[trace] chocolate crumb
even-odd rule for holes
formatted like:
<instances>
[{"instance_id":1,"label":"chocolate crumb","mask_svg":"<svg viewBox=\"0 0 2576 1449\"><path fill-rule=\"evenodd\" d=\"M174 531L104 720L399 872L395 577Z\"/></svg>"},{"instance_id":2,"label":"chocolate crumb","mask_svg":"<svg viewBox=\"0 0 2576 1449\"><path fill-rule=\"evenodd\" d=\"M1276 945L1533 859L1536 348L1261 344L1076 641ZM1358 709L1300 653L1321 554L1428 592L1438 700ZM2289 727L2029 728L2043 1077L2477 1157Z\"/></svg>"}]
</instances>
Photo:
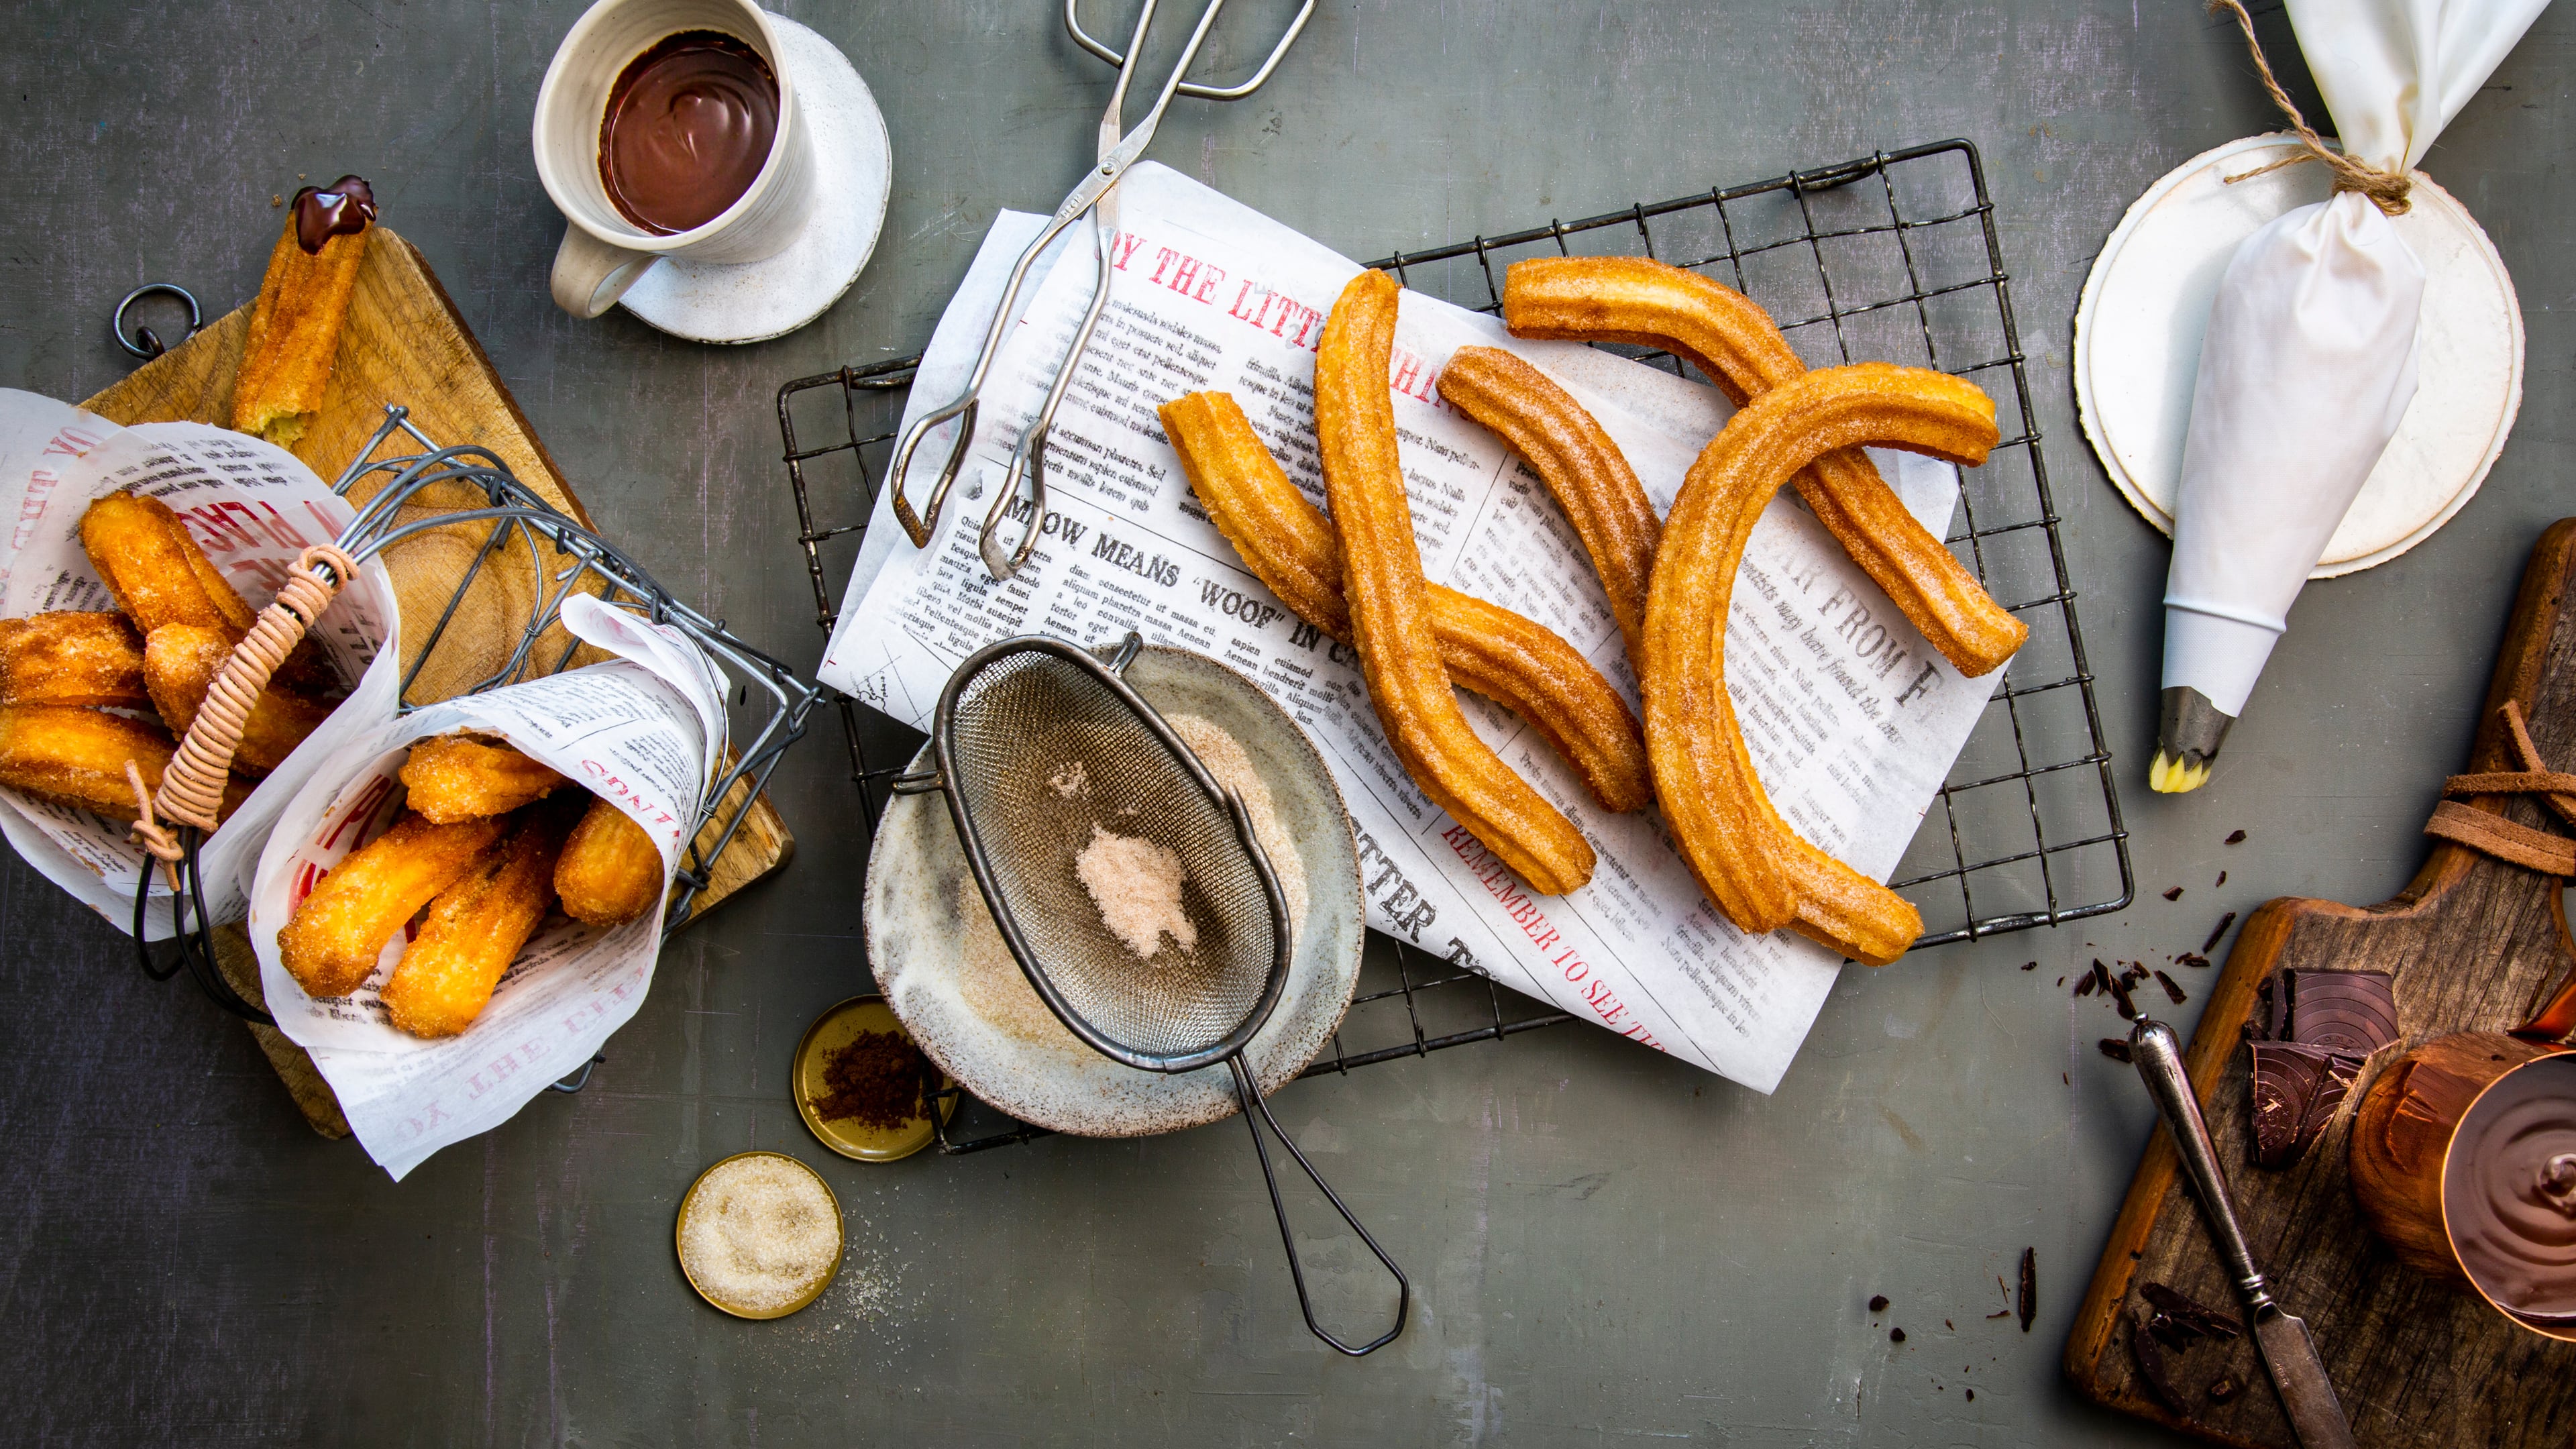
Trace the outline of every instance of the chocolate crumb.
<instances>
[{"instance_id":1,"label":"chocolate crumb","mask_svg":"<svg viewBox=\"0 0 2576 1449\"><path fill-rule=\"evenodd\" d=\"M1868 1300L1868 1309L1872 1314L1884 1312L1888 1308L1890 1300L1884 1295L1875 1295Z\"/></svg>"},{"instance_id":2,"label":"chocolate crumb","mask_svg":"<svg viewBox=\"0 0 2576 1449\"><path fill-rule=\"evenodd\" d=\"M1945 1329L1955 1332L1955 1324L1949 1319L1944 1320Z\"/></svg>"},{"instance_id":3,"label":"chocolate crumb","mask_svg":"<svg viewBox=\"0 0 2576 1449\"><path fill-rule=\"evenodd\" d=\"M2211 1382L2207 1389L2207 1395L2212 1402L2224 1404L2238 1396L2242 1388L2240 1382L2231 1374L2223 1374Z\"/></svg>"},{"instance_id":4,"label":"chocolate crumb","mask_svg":"<svg viewBox=\"0 0 2576 1449\"><path fill-rule=\"evenodd\" d=\"M2021 1330L2026 1333L2031 1331L2036 1311L2036 1281L2035 1248L2026 1246L2020 1259L2017 1309Z\"/></svg>"},{"instance_id":5,"label":"chocolate crumb","mask_svg":"<svg viewBox=\"0 0 2576 1449\"><path fill-rule=\"evenodd\" d=\"M2225 913L2206 939L2200 951L2204 955L2215 948L2237 917L2237 913L2233 911Z\"/></svg>"},{"instance_id":6,"label":"chocolate crumb","mask_svg":"<svg viewBox=\"0 0 2576 1449\"><path fill-rule=\"evenodd\" d=\"M2185 952L2175 958L2177 964L2195 968L2207 968L2211 963L2206 956L2195 952Z\"/></svg>"},{"instance_id":7,"label":"chocolate crumb","mask_svg":"<svg viewBox=\"0 0 2576 1449\"><path fill-rule=\"evenodd\" d=\"M2007 1318L2011 1316L2011 1309L2004 1309L1985 1316L1989 1320Z\"/></svg>"},{"instance_id":8,"label":"chocolate crumb","mask_svg":"<svg viewBox=\"0 0 2576 1449\"><path fill-rule=\"evenodd\" d=\"M2163 898L2170 902L2179 900L2183 893L2183 888L2179 886L2174 886L2162 892Z\"/></svg>"},{"instance_id":9,"label":"chocolate crumb","mask_svg":"<svg viewBox=\"0 0 2576 1449\"><path fill-rule=\"evenodd\" d=\"M2025 972L2034 971L2038 964L2035 959L2024 964L2020 969Z\"/></svg>"},{"instance_id":10,"label":"chocolate crumb","mask_svg":"<svg viewBox=\"0 0 2576 1449\"><path fill-rule=\"evenodd\" d=\"M2118 1062L2129 1063L2134 1060L2129 1046L2125 1040L2114 1038L2103 1038L2098 1041L2097 1045L2102 1054Z\"/></svg>"},{"instance_id":11,"label":"chocolate crumb","mask_svg":"<svg viewBox=\"0 0 2576 1449\"><path fill-rule=\"evenodd\" d=\"M2119 978L2123 986L2133 987L2144 982L2150 974L2149 969L2142 963L2131 962L2123 963L2126 968L2121 973Z\"/></svg>"},{"instance_id":12,"label":"chocolate crumb","mask_svg":"<svg viewBox=\"0 0 2576 1449\"><path fill-rule=\"evenodd\" d=\"M2161 969L2153 973L2156 980L2164 989L2172 1003L2177 1005L2185 1003L2188 999L2187 995L2175 980Z\"/></svg>"},{"instance_id":13,"label":"chocolate crumb","mask_svg":"<svg viewBox=\"0 0 2576 1449\"><path fill-rule=\"evenodd\" d=\"M2064 987L2066 983L2067 978L2062 976L2057 979L2056 985L2059 987Z\"/></svg>"},{"instance_id":14,"label":"chocolate crumb","mask_svg":"<svg viewBox=\"0 0 2576 1449\"><path fill-rule=\"evenodd\" d=\"M2228 879L2228 872L2222 869L2219 873L2214 883L2213 888L2223 887Z\"/></svg>"},{"instance_id":15,"label":"chocolate crumb","mask_svg":"<svg viewBox=\"0 0 2576 1449\"><path fill-rule=\"evenodd\" d=\"M1964 1399L1968 1402L1973 1402L1975 1398L1975 1391L1971 1389L1964 1390Z\"/></svg>"},{"instance_id":16,"label":"chocolate crumb","mask_svg":"<svg viewBox=\"0 0 2576 1449\"><path fill-rule=\"evenodd\" d=\"M2238 828L2225 838L2224 844L2233 845L2241 843L2247 838L2247 831Z\"/></svg>"},{"instance_id":17,"label":"chocolate crumb","mask_svg":"<svg viewBox=\"0 0 2576 1449\"><path fill-rule=\"evenodd\" d=\"M1901 1327L1891 1328L1889 1335L1890 1343L1901 1344L1907 1341L1907 1335Z\"/></svg>"}]
</instances>

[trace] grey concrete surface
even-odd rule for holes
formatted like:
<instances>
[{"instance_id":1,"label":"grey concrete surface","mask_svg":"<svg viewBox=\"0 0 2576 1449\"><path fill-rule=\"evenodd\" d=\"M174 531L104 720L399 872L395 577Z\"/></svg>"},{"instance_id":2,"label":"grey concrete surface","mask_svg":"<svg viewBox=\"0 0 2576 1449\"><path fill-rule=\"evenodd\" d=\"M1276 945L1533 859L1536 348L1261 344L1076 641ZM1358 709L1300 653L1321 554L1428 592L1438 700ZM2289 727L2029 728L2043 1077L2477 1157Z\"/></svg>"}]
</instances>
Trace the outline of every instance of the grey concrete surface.
<instances>
[{"instance_id":1,"label":"grey concrete surface","mask_svg":"<svg viewBox=\"0 0 2576 1449\"><path fill-rule=\"evenodd\" d=\"M1239 1127L1121 1145L1063 1141L879 1169L829 1158L798 1125L781 1081L803 1023L868 982L853 905L864 840L830 721L789 761L776 796L802 842L795 868L679 939L597 1081L389 1183L354 1147L310 1135L245 1035L180 986L142 981L122 939L12 860L0 865L1 1440L53 1444L1695 1444L1727 1447L2144 1444L2159 1436L2084 1405L2058 1375L2061 1340L2149 1124L2135 1081L2093 1049L2117 1019L2052 984L2078 963L2195 948L2218 914L2286 893L2378 900L2412 871L2437 781L2459 760L2524 550L2572 501L2561 471L2576 350L2576 218L2564 183L2576 10L2547 13L2426 163L2481 219L2513 269L2530 335L2522 420L2482 494L2446 531L2396 564L2308 591L2214 788L2177 800L2146 793L2165 545L2114 496L2079 439L2066 368L2071 313L2091 256L2131 198L2177 161L2272 123L2234 33L2188 0L1816 0L1588 5L1325 0L1306 42L1263 96L1231 110L1181 103L1156 155L1358 257L1957 135L1984 147L2134 842L2141 899L2126 913L1847 974L1778 1095L1761 1098L1599 1033L1571 1026L1290 1088L1279 1109L1420 1283L1415 1326L1375 1359L1341 1362L1303 1333ZM293 178L362 172L428 257L593 510L670 582L801 664L819 656L780 469L771 395L788 378L916 349L996 207L1049 208L1082 165L1108 73L1062 39L1049 3L781 3L846 49L883 103L897 164L885 238L861 283L815 327L737 351L670 341L622 315L580 324L549 305L543 279L561 227L535 180L526 139L537 79L579 0L88 5L22 0L0 15L0 383L78 399L122 374L104 327L115 298L145 279L186 282L219 308L249 297ZM706 1162L753 1145L792 1150L824 1171L847 1209L853 1254L823 1303L781 1323L736 1323L693 1299L670 1250L676 1196ZM2033 1332L1989 1316L2023 1247L2037 1248L2041 1310Z\"/></svg>"}]
</instances>

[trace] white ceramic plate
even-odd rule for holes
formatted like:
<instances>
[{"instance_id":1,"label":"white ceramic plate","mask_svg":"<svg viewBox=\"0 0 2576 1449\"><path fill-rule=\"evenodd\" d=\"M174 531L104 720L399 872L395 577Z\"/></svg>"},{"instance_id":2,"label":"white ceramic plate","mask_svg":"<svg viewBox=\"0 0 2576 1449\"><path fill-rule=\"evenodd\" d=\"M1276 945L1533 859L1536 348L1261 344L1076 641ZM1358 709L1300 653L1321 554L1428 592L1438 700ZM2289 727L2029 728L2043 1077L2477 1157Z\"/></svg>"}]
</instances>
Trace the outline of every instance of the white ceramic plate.
<instances>
[{"instance_id":1,"label":"white ceramic plate","mask_svg":"<svg viewBox=\"0 0 2576 1449\"><path fill-rule=\"evenodd\" d=\"M650 268L624 295L619 304L653 327L676 336L711 343L746 343L782 336L807 324L836 302L860 276L880 233L890 191L891 153L885 123L872 95L848 59L830 41L797 22L771 12L770 18L811 130L816 183L815 210L799 238L781 253L759 262L731 265L665 260Z\"/></svg>"},{"instance_id":2,"label":"white ceramic plate","mask_svg":"<svg viewBox=\"0 0 2576 1449\"><path fill-rule=\"evenodd\" d=\"M2083 291L2074 326L2076 397L2085 434L2118 490L2151 524L2169 535L2191 397L2210 306L2227 261L2250 233L2294 207L2327 198L2329 178L2320 164L2295 165L2231 185L2223 181L2298 150L2296 137L2278 133L2234 141L2199 155L2156 182L2134 203L2103 247ZM2427 269L2417 397L2310 577L2333 578L2393 559L2428 537L2469 501L2500 452L2519 407L2525 338L2511 279L2492 243L2457 199L2416 171L2411 208L2395 225Z\"/></svg>"},{"instance_id":3,"label":"white ceramic plate","mask_svg":"<svg viewBox=\"0 0 2576 1449\"><path fill-rule=\"evenodd\" d=\"M974 1096L1025 1122L1080 1136L1125 1137L1172 1131L1216 1121L1240 1110L1224 1064L1179 1075L1149 1073L1114 1062L1079 1041L1049 1014L1002 948L973 884L943 795L894 796L880 822L868 867L864 912L868 956L886 1001L924 1052ZM1271 1017L1247 1048L1247 1060L1264 1096L1296 1076L1325 1045L1349 1005L1361 963L1364 917L1356 848L1343 798L1319 754L1296 723L1251 681L1212 659L1179 650L1149 646L1129 667L1126 680L1164 716L1193 715L1218 725L1245 748L1295 849L1306 880L1307 907L1295 928L1291 973ZM930 767L926 745L912 768Z\"/></svg>"}]
</instances>

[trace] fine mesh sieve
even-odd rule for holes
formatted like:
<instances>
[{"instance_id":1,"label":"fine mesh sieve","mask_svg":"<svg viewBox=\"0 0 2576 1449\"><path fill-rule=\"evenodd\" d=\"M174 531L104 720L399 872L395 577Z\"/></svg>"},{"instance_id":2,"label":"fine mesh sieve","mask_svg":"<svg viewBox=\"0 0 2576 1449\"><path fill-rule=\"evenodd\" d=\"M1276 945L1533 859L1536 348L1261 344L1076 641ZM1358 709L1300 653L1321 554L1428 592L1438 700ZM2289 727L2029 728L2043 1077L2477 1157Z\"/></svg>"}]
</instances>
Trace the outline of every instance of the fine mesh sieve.
<instances>
[{"instance_id":1,"label":"fine mesh sieve","mask_svg":"<svg viewBox=\"0 0 2576 1449\"><path fill-rule=\"evenodd\" d=\"M1347 1355L1367 1354L1400 1334L1409 1305L1409 1282L1270 1115L1241 1053L1279 1002L1293 955L1286 899L1243 805L1120 677L1143 643L1131 632L1106 661L1070 642L1042 636L1008 638L970 655L943 690L932 731L936 773L899 778L897 790L944 792L968 864L999 933L1037 994L1074 1035L1112 1059L1144 1071L1182 1072L1222 1063L1228 1066L1264 1171L1306 1321L1316 1335ZM1318 1325L1260 1124L1264 1122L1400 1285L1395 1326L1368 1344L1352 1347Z\"/></svg>"}]
</instances>

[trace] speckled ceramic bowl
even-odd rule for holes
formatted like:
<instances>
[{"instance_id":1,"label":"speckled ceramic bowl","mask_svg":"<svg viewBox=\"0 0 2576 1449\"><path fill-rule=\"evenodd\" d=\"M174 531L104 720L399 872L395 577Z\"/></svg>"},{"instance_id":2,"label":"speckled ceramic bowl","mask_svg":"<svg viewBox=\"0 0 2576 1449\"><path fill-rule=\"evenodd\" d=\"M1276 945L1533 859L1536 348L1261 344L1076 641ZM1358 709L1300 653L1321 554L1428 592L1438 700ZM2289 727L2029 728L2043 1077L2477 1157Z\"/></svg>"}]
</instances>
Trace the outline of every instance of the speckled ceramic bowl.
<instances>
[{"instance_id":1,"label":"speckled ceramic bowl","mask_svg":"<svg viewBox=\"0 0 2576 1449\"><path fill-rule=\"evenodd\" d=\"M1240 1110L1223 1064L1176 1076L1145 1072L1116 1063L1085 1046L1049 1014L1003 947L971 878L943 796L927 793L893 798L880 822L868 869L864 920L868 955L886 1001L922 1049L967 1091L1024 1122L1077 1135L1123 1137L1167 1132L1219 1120ZM1350 1002L1360 966L1365 919L1356 848L1341 794L1312 742L1287 714L1241 674L1202 655L1150 646L1130 666L1125 680L1164 716L1196 716L1221 728L1242 745L1304 870L1307 903L1295 927L1294 960L1281 1000L1247 1049L1247 1060L1265 1096L1295 1076L1329 1040ZM926 745L913 768L931 764Z\"/></svg>"}]
</instances>

